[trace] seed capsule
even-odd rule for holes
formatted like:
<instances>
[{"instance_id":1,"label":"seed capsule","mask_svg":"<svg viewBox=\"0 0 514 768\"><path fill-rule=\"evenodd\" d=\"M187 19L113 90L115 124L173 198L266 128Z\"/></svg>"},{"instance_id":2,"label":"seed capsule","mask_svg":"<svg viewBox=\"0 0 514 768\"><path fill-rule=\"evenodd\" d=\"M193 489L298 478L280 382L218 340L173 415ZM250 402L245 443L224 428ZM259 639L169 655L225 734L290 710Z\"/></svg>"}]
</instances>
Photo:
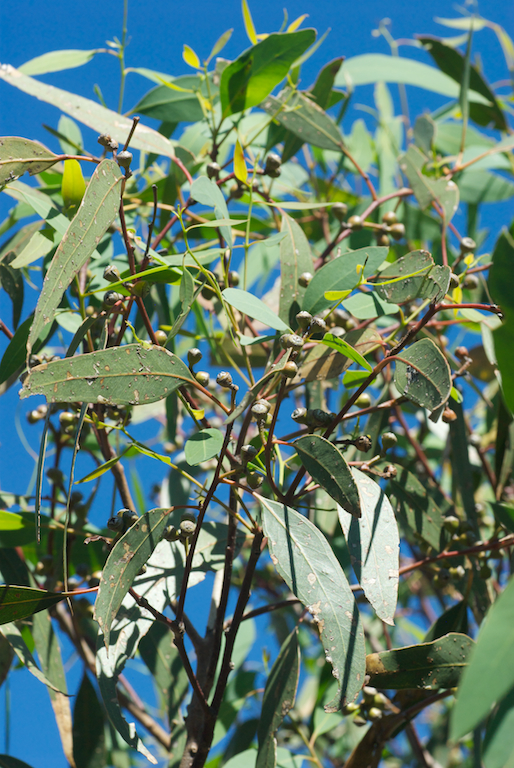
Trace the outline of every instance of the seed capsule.
<instances>
[{"instance_id":1,"label":"seed capsule","mask_svg":"<svg viewBox=\"0 0 514 768\"><path fill-rule=\"evenodd\" d=\"M384 451L385 451L396 446L398 442L397 436L391 432L384 432L381 437L382 447Z\"/></svg>"},{"instance_id":2,"label":"seed capsule","mask_svg":"<svg viewBox=\"0 0 514 768\"><path fill-rule=\"evenodd\" d=\"M344 222L347 216L348 212L348 206L342 202L338 202L333 205L331 209L334 216L339 222Z\"/></svg>"},{"instance_id":3,"label":"seed capsule","mask_svg":"<svg viewBox=\"0 0 514 768\"><path fill-rule=\"evenodd\" d=\"M292 361L288 361L281 370L280 373L286 378L294 378L298 373L298 366Z\"/></svg>"},{"instance_id":4,"label":"seed capsule","mask_svg":"<svg viewBox=\"0 0 514 768\"><path fill-rule=\"evenodd\" d=\"M354 442L356 449L362 452L366 452L370 450L372 446L372 441L369 435L359 435Z\"/></svg>"},{"instance_id":5,"label":"seed capsule","mask_svg":"<svg viewBox=\"0 0 514 768\"><path fill-rule=\"evenodd\" d=\"M469 253L473 253L476 249L476 242L470 237L463 237L460 243L460 250L463 255Z\"/></svg>"},{"instance_id":6,"label":"seed capsule","mask_svg":"<svg viewBox=\"0 0 514 768\"><path fill-rule=\"evenodd\" d=\"M243 465L245 465L254 458L256 457L259 452L255 446L251 445L245 445L241 447L240 455Z\"/></svg>"},{"instance_id":7,"label":"seed capsule","mask_svg":"<svg viewBox=\"0 0 514 768\"><path fill-rule=\"evenodd\" d=\"M121 167L125 169L129 168L132 161L133 157L132 153L126 150L117 153L116 160Z\"/></svg>"},{"instance_id":8,"label":"seed capsule","mask_svg":"<svg viewBox=\"0 0 514 768\"><path fill-rule=\"evenodd\" d=\"M192 367L202 359L202 352L197 348L192 348L187 352L188 362L189 366Z\"/></svg>"},{"instance_id":9,"label":"seed capsule","mask_svg":"<svg viewBox=\"0 0 514 768\"><path fill-rule=\"evenodd\" d=\"M298 283L300 287L307 288L313 277L312 273L308 272L305 272L300 275L298 279Z\"/></svg>"},{"instance_id":10,"label":"seed capsule","mask_svg":"<svg viewBox=\"0 0 514 768\"><path fill-rule=\"evenodd\" d=\"M308 328L311 323L312 319L312 315L306 311L301 311L296 315L296 319L300 328L304 330Z\"/></svg>"},{"instance_id":11,"label":"seed capsule","mask_svg":"<svg viewBox=\"0 0 514 768\"><path fill-rule=\"evenodd\" d=\"M360 231L363 227L363 221L360 215L352 215L348 220L348 227L353 231Z\"/></svg>"},{"instance_id":12,"label":"seed capsule","mask_svg":"<svg viewBox=\"0 0 514 768\"><path fill-rule=\"evenodd\" d=\"M254 419L259 422L265 420L269 409L265 407L262 403L257 402L252 405L251 412Z\"/></svg>"},{"instance_id":13,"label":"seed capsule","mask_svg":"<svg viewBox=\"0 0 514 768\"><path fill-rule=\"evenodd\" d=\"M395 212L393 211L388 211L382 215L382 222L388 226L392 226L393 224L397 223L397 216Z\"/></svg>"},{"instance_id":14,"label":"seed capsule","mask_svg":"<svg viewBox=\"0 0 514 768\"><path fill-rule=\"evenodd\" d=\"M405 237L405 227L403 223L395 223L390 227L389 231L394 240L399 240Z\"/></svg>"},{"instance_id":15,"label":"seed capsule","mask_svg":"<svg viewBox=\"0 0 514 768\"><path fill-rule=\"evenodd\" d=\"M155 331L155 338L157 342L160 346L164 346L166 343L168 337L166 332L162 330L158 329L160 330Z\"/></svg>"},{"instance_id":16,"label":"seed capsule","mask_svg":"<svg viewBox=\"0 0 514 768\"><path fill-rule=\"evenodd\" d=\"M207 175L209 179L218 179L221 169L220 165L216 162L212 162L206 165L206 169Z\"/></svg>"},{"instance_id":17,"label":"seed capsule","mask_svg":"<svg viewBox=\"0 0 514 768\"><path fill-rule=\"evenodd\" d=\"M118 269L115 265L108 265L105 269L103 274L103 278L107 281L112 283L117 282L122 278Z\"/></svg>"},{"instance_id":18,"label":"seed capsule","mask_svg":"<svg viewBox=\"0 0 514 768\"><path fill-rule=\"evenodd\" d=\"M123 295L113 290L105 292L103 299L104 304L108 307L112 307L118 302L124 299Z\"/></svg>"},{"instance_id":19,"label":"seed capsule","mask_svg":"<svg viewBox=\"0 0 514 768\"><path fill-rule=\"evenodd\" d=\"M304 407L297 407L291 415L292 420L298 423L303 424L307 424L307 416L308 410Z\"/></svg>"},{"instance_id":20,"label":"seed capsule","mask_svg":"<svg viewBox=\"0 0 514 768\"><path fill-rule=\"evenodd\" d=\"M249 487L255 490L263 484L264 478L257 472L248 472L246 476L246 480Z\"/></svg>"},{"instance_id":21,"label":"seed capsule","mask_svg":"<svg viewBox=\"0 0 514 768\"><path fill-rule=\"evenodd\" d=\"M226 388L231 388L233 383L231 374L226 371L222 371L217 374L216 381L219 386Z\"/></svg>"},{"instance_id":22,"label":"seed capsule","mask_svg":"<svg viewBox=\"0 0 514 768\"><path fill-rule=\"evenodd\" d=\"M199 384L205 388L209 385L210 379L208 372L204 371L199 371L194 374L196 380Z\"/></svg>"}]
</instances>

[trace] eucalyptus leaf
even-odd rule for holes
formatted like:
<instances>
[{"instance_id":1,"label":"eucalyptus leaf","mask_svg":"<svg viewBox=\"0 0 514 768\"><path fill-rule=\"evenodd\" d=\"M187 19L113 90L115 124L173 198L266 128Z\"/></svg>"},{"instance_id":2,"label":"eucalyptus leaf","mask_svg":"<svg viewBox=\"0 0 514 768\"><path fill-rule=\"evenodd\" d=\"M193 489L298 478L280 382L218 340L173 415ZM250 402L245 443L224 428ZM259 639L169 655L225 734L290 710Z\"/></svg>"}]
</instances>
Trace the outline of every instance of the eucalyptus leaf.
<instances>
[{"instance_id":1,"label":"eucalyptus leaf","mask_svg":"<svg viewBox=\"0 0 514 768\"><path fill-rule=\"evenodd\" d=\"M398 593L399 572L399 533L394 513L388 498L378 484L360 470L353 468L351 472L360 498L361 517L350 516L345 509L338 505L338 515L347 543L353 569L357 579L378 617L388 624L393 625Z\"/></svg>"},{"instance_id":2,"label":"eucalyptus leaf","mask_svg":"<svg viewBox=\"0 0 514 768\"><path fill-rule=\"evenodd\" d=\"M407 254L380 272L374 283L375 291L385 300L398 303L402 303L418 299L434 301L440 301L448 291L451 273L450 267L435 265L431 256L427 251L419 250Z\"/></svg>"},{"instance_id":3,"label":"eucalyptus leaf","mask_svg":"<svg viewBox=\"0 0 514 768\"><path fill-rule=\"evenodd\" d=\"M279 310L279 316L288 325L295 323L295 317L301 307L306 288L299 284L299 278L303 273L314 273L314 265L309 242L301 227L295 219L283 213L281 224L281 233L283 237L280 242L280 258L281 276Z\"/></svg>"},{"instance_id":4,"label":"eucalyptus leaf","mask_svg":"<svg viewBox=\"0 0 514 768\"><path fill-rule=\"evenodd\" d=\"M104 234L112 223L118 212L120 201L122 176L118 166L113 160L104 159L94 171L79 208L60 244L45 277L42 290L36 307L34 319L27 345L27 353L29 354L43 327L53 321L54 315L64 293L73 279L94 251Z\"/></svg>"},{"instance_id":5,"label":"eucalyptus leaf","mask_svg":"<svg viewBox=\"0 0 514 768\"><path fill-rule=\"evenodd\" d=\"M325 349L326 345L318 344L306 352L301 364L300 377L307 382L329 380L337 377L354 363L355 354L351 357L343 353L347 349L341 346L336 349ZM346 332L344 338L345 342L361 355L364 355L380 341L379 333L373 328L363 328L365 329Z\"/></svg>"},{"instance_id":6,"label":"eucalyptus leaf","mask_svg":"<svg viewBox=\"0 0 514 768\"><path fill-rule=\"evenodd\" d=\"M0 632L10 644L20 661L27 669L31 674L48 687L54 689L53 684L38 667L20 631L14 623L4 623L0 630Z\"/></svg>"},{"instance_id":7,"label":"eucalyptus leaf","mask_svg":"<svg viewBox=\"0 0 514 768\"><path fill-rule=\"evenodd\" d=\"M177 357L162 347L156 346L145 347L139 344L130 344L42 364L31 369L20 394L21 398L37 394L44 394L49 402L97 402L105 404L134 405L151 403L164 398L180 386L193 381L189 368Z\"/></svg>"},{"instance_id":8,"label":"eucalyptus leaf","mask_svg":"<svg viewBox=\"0 0 514 768\"><path fill-rule=\"evenodd\" d=\"M69 50L58 50L50 52L34 58L26 62L19 67L18 71L30 76L50 73L79 67L89 62L99 51L95 49L87 50L67 49Z\"/></svg>"},{"instance_id":9,"label":"eucalyptus leaf","mask_svg":"<svg viewBox=\"0 0 514 768\"><path fill-rule=\"evenodd\" d=\"M213 428L206 428L192 435L186 442L184 448L187 463L191 466L196 466L216 456L221 449L224 439L224 435L220 430Z\"/></svg>"},{"instance_id":10,"label":"eucalyptus leaf","mask_svg":"<svg viewBox=\"0 0 514 768\"><path fill-rule=\"evenodd\" d=\"M31 175L37 174L55 164L58 158L55 154L38 142L18 137L0 137L0 189L7 184L15 180L27 172Z\"/></svg>"},{"instance_id":11,"label":"eucalyptus leaf","mask_svg":"<svg viewBox=\"0 0 514 768\"><path fill-rule=\"evenodd\" d=\"M314 480L344 509L351 515L357 517L361 517L361 500L354 477L344 457L338 448L328 440L318 435L313 434L304 436L296 440L293 444L304 466Z\"/></svg>"},{"instance_id":12,"label":"eucalyptus leaf","mask_svg":"<svg viewBox=\"0 0 514 768\"><path fill-rule=\"evenodd\" d=\"M478 635L477 643L466 670L459 685L456 703L452 712L450 732L451 738L458 739L475 728L488 714L493 704L500 701L514 686L514 670L510 662L512 645L514 641L514 580L511 578L505 589L499 596L490 609Z\"/></svg>"},{"instance_id":13,"label":"eucalyptus leaf","mask_svg":"<svg viewBox=\"0 0 514 768\"><path fill-rule=\"evenodd\" d=\"M97 695L94 687L90 681L87 673L85 671L78 691L74 707L73 726L73 748L76 768L103 768L106 761L105 736L104 734L105 720L103 709Z\"/></svg>"},{"instance_id":14,"label":"eucalyptus leaf","mask_svg":"<svg viewBox=\"0 0 514 768\"><path fill-rule=\"evenodd\" d=\"M250 293L236 288L227 288L221 293L226 302L242 313L259 321L269 327L279 331L290 331L289 326L268 307L262 300Z\"/></svg>"},{"instance_id":15,"label":"eucalyptus leaf","mask_svg":"<svg viewBox=\"0 0 514 768\"><path fill-rule=\"evenodd\" d=\"M443 528L443 514L434 497L434 489L422 482L412 473L400 466L396 466L397 476L389 481L391 502L401 522L429 544L438 552L441 548L441 540Z\"/></svg>"},{"instance_id":16,"label":"eucalyptus leaf","mask_svg":"<svg viewBox=\"0 0 514 768\"><path fill-rule=\"evenodd\" d=\"M266 98L261 105L262 109L297 137L314 146L330 150L340 151L343 143L343 138L339 127L332 119L318 104L303 93L287 88L276 97L271 95Z\"/></svg>"},{"instance_id":17,"label":"eucalyptus leaf","mask_svg":"<svg viewBox=\"0 0 514 768\"><path fill-rule=\"evenodd\" d=\"M308 519L289 507L261 497L262 520L271 558L277 570L292 591L310 611L319 629L326 657L333 667L333 673L338 682L337 694L325 707L327 712L336 711L356 697L364 682L365 667L364 650L364 639L358 607L345 575L325 537Z\"/></svg>"},{"instance_id":18,"label":"eucalyptus leaf","mask_svg":"<svg viewBox=\"0 0 514 768\"><path fill-rule=\"evenodd\" d=\"M258 728L258 741L259 745L256 763L256 768L275 768L277 755L277 743L276 734L285 716L294 705L299 676L300 662L300 648L298 642L298 631L296 627L282 645L278 656L274 663L267 680L262 702L261 715Z\"/></svg>"},{"instance_id":19,"label":"eucalyptus leaf","mask_svg":"<svg viewBox=\"0 0 514 768\"><path fill-rule=\"evenodd\" d=\"M446 223L451 220L457 209L459 202L459 187L451 180L433 178L423 173L423 171L429 159L415 146L411 145L407 151L400 159L400 166L407 178L421 209L424 210L435 201L440 205L444 213Z\"/></svg>"},{"instance_id":20,"label":"eucalyptus leaf","mask_svg":"<svg viewBox=\"0 0 514 768\"><path fill-rule=\"evenodd\" d=\"M514 754L514 688L504 698L488 722L484 740L482 757L485 768L510 768Z\"/></svg>"},{"instance_id":21,"label":"eucalyptus leaf","mask_svg":"<svg viewBox=\"0 0 514 768\"><path fill-rule=\"evenodd\" d=\"M56 593L35 588L22 586L0 585L0 624L4 624L25 618L35 613L46 609L66 598L67 594L62 592Z\"/></svg>"},{"instance_id":22,"label":"eucalyptus leaf","mask_svg":"<svg viewBox=\"0 0 514 768\"><path fill-rule=\"evenodd\" d=\"M402 350L397 357L394 381L399 392L418 405L433 411L448 400L452 385L449 366L445 358L437 346L430 339L421 339L406 350Z\"/></svg>"},{"instance_id":23,"label":"eucalyptus leaf","mask_svg":"<svg viewBox=\"0 0 514 768\"><path fill-rule=\"evenodd\" d=\"M419 688L431 690L456 687L461 675L470 662L470 655L473 651L474 641L466 635L455 633L450 633L431 642L370 654L366 658L366 674L370 675L370 683L381 688L402 689Z\"/></svg>"},{"instance_id":24,"label":"eucalyptus leaf","mask_svg":"<svg viewBox=\"0 0 514 768\"><path fill-rule=\"evenodd\" d=\"M333 349L355 362L370 372L373 370L371 366L363 356L344 339L334 335L331 333L326 333L320 343Z\"/></svg>"}]
</instances>

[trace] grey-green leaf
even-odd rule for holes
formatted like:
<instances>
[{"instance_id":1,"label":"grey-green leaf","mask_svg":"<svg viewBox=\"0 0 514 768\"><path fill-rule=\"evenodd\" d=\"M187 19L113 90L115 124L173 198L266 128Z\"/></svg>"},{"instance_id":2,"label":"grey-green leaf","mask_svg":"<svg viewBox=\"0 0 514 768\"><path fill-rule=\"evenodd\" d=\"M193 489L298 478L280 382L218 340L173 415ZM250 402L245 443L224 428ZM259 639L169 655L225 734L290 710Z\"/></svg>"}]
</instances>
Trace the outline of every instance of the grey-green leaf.
<instances>
[{"instance_id":1,"label":"grey-green leaf","mask_svg":"<svg viewBox=\"0 0 514 768\"><path fill-rule=\"evenodd\" d=\"M334 302L325 299L324 294L328 291L343 291L355 288L359 280L357 269L358 265L365 265L363 274L366 279L374 274L387 256L389 248L380 246L371 246L354 251L349 251L329 262L316 272L305 293L302 309L314 315L331 306Z\"/></svg>"},{"instance_id":2,"label":"grey-green leaf","mask_svg":"<svg viewBox=\"0 0 514 768\"><path fill-rule=\"evenodd\" d=\"M86 125L101 134L108 134L123 146L132 127L132 120L102 106L94 101L46 84L32 78L9 65L0 68L0 79L24 92L56 107L76 120ZM170 157L174 157L173 143L155 130L139 123L134 135L131 140L131 146L137 149Z\"/></svg>"},{"instance_id":3,"label":"grey-green leaf","mask_svg":"<svg viewBox=\"0 0 514 768\"><path fill-rule=\"evenodd\" d=\"M37 174L50 167L57 162L57 156L45 147L41 143L18 137L1 137L0 142L0 189L5 185L15 180L27 172L31 175Z\"/></svg>"},{"instance_id":4,"label":"grey-green leaf","mask_svg":"<svg viewBox=\"0 0 514 768\"><path fill-rule=\"evenodd\" d=\"M275 768L277 755L277 743L276 734L285 716L294 705L298 683L300 663L300 650L298 642L298 631L296 627L291 634L286 638L274 663L267 681L262 702L261 715L258 727L258 741L259 745L256 763L256 768Z\"/></svg>"},{"instance_id":5,"label":"grey-green leaf","mask_svg":"<svg viewBox=\"0 0 514 768\"><path fill-rule=\"evenodd\" d=\"M445 402L449 397L452 385L451 380L450 369L445 357L434 343L428 339L421 339L406 350L400 352L397 359L394 379L397 389L410 400L420 406L433 411Z\"/></svg>"},{"instance_id":6,"label":"grey-green leaf","mask_svg":"<svg viewBox=\"0 0 514 768\"><path fill-rule=\"evenodd\" d=\"M445 636L428 643L404 647L378 653L369 654L366 658L366 673L370 675L371 684L380 688L403 689L421 688L431 690L456 687L461 674L469 662L469 656L475 643L469 636L456 633L450 633ZM482 690L484 685L482 680Z\"/></svg>"},{"instance_id":7,"label":"grey-green leaf","mask_svg":"<svg viewBox=\"0 0 514 768\"><path fill-rule=\"evenodd\" d=\"M205 176L201 176L196 178L191 186L191 195L198 203L214 208L215 218L221 220L230 218L226 201L220 189L214 179L209 179ZM230 226L223 226L219 228L228 246L232 247L232 232Z\"/></svg>"},{"instance_id":8,"label":"grey-green leaf","mask_svg":"<svg viewBox=\"0 0 514 768\"><path fill-rule=\"evenodd\" d=\"M391 497L393 505L400 520L420 536L438 552L441 547L441 535L443 520L443 514L433 497L434 489L426 486L413 474L401 466L397 466L397 475L395 479L390 480Z\"/></svg>"},{"instance_id":9,"label":"grey-green leaf","mask_svg":"<svg viewBox=\"0 0 514 768\"><path fill-rule=\"evenodd\" d=\"M306 352L301 367L301 376L307 382L316 380L320 381L337 377L350 366L355 360L335 349L326 349L324 344L317 344ZM356 351L363 355L381 341L376 329L368 327L360 330L350 331L345 334L345 341Z\"/></svg>"},{"instance_id":10,"label":"grey-green leaf","mask_svg":"<svg viewBox=\"0 0 514 768\"><path fill-rule=\"evenodd\" d=\"M222 447L224 438L223 434L220 430L213 428L207 428L196 433L186 441L184 448L186 461L191 466L196 466L212 458L218 454Z\"/></svg>"},{"instance_id":11,"label":"grey-green leaf","mask_svg":"<svg viewBox=\"0 0 514 768\"><path fill-rule=\"evenodd\" d=\"M418 299L434 301L440 301L448 291L451 273L450 267L435 265L429 252L421 250L409 253L381 271L374 283L376 292L385 300L397 303L402 303ZM397 282L388 282L395 279Z\"/></svg>"},{"instance_id":12,"label":"grey-green leaf","mask_svg":"<svg viewBox=\"0 0 514 768\"><path fill-rule=\"evenodd\" d=\"M44 325L53 321L55 311L58 307L64 293L76 275L94 251L103 236L116 217L120 205L122 175L116 162L110 159L104 159L96 168L91 178L79 208L61 242L58 247L44 280L43 287L35 311L34 321L28 338L27 353L29 354Z\"/></svg>"},{"instance_id":13,"label":"grey-green leaf","mask_svg":"<svg viewBox=\"0 0 514 768\"><path fill-rule=\"evenodd\" d=\"M50 73L79 67L89 62L98 51L96 49L88 50L67 49L53 51L34 58L26 62L18 68L18 71L30 76Z\"/></svg>"},{"instance_id":14,"label":"grey-green leaf","mask_svg":"<svg viewBox=\"0 0 514 768\"><path fill-rule=\"evenodd\" d=\"M353 516L361 517L361 502L357 485L350 469L344 457L338 448L328 440L318 435L313 434L304 436L292 443L301 459L302 463L314 480L345 510Z\"/></svg>"},{"instance_id":15,"label":"grey-green leaf","mask_svg":"<svg viewBox=\"0 0 514 768\"><path fill-rule=\"evenodd\" d=\"M75 701L73 721L73 746L76 768L103 768L106 763L106 756L104 726L104 716L103 709L92 684L89 679L87 672L85 672Z\"/></svg>"},{"instance_id":16,"label":"grey-green leaf","mask_svg":"<svg viewBox=\"0 0 514 768\"><path fill-rule=\"evenodd\" d=\"M291 95L291 89L287 88L276 97L271 95L266 98L261 105L262 109L270 115L293 134L311 145L325 149L336 151L341 150L343 139L340 129L333 119L312 99L303 93L297 92Z\"/></svg>"},{"instance_id":17,"label":"grey-green leaf","mask_svg":"<svg viewBox=\"0 0 514 768\"><path fill-rule=\"evenodd\" d=\"M272 560L277 570L291 590L309 610L318 626L326 657L333 667L333 673L338 681L338 691L334 699L326 705L326 711L336 711L356 697L364 682L365 666L364 637L358 607L345 575L328 542L319 529L306 518L291 508L273 501L261 498L262 518Z\"/></svg>"},{"instance_id":18,"label":"grey-green leaf","mask_svg":"<svg viewBox=\"0 0 514 768\"><path fill-rule=\"evenodd\" d=\"M512 663L512 649L514 641L514 579L511 578L507 586L490 609L478 635L477 644L470 661L469 667L464 674L458 690L456 704L452 712L451 727L450 731L452 739L458 739L476 727L488 714L493 704L500 701L514 685L514 667Z\"/></svg>"},{"instance_id":19,"label":"grey-green leaf","mask_svg":"<svg viewBox=\"0 0 514 768\"><path fill-rule=\"evenodd\" d=\"M295 219L284 213L282 217L281 230L283 237L280 242L280 256L281 276L279 310L279 316L288 325L295 322L295 315L300 311L304 294L306 289L299 284L298 279L303 273L314 273L313 259L309 243L301 227Z\"/></svg>"},{"instance_id":20,"label":"grey-green leaf","mask_svg":"<svg viewBox=\"0 0 514 768\"><path fill-rule=\"evenodd\" d=\"M223 298L232 306L242 313L259 321L269 327L279 331L286 331L290 330L289 326L270 309L262 300L250 293L237 288L226 288L222 293Z\"/></svg>"},{"instance_id":21,"label":"grey-green leaf","mask_svg":"<svg viewBox=\"0 0 514 768\"><path fill-rule=\"evenodd\" d=\"M456 184L443 178L435 179L424 174L423 169L429 159L415 146L411 145L406 154L400 158L400 166L407 178L421 209L427 208L435 200L443 210L446 223L450 221L457 209L459 202L459 190Z\"/></svg>"},{"instance_id":22,"label":"grey-green leaf","mask_svg":"<svg viewBox=\"0 0 514 768\"><path fill-rule=\"evenodd\" d=\"M361 516L358 520L339 506L338 511L339 518L348 546L352 565L357 579L378 617L388 624L393 625L398 593L399 547L399 533L394 513L388 498L378 484L360 470L355 468L351 470L360 498Z\"/></svg>"},{"instance_id":23,"label":"grey-green leaf","mask_svg":"<svg viewBox=\"0 0 514 768\"><path fill-rule=\"evenodd\" d=\"M20 394L21 398L37 394L44 394L49 402L97 402L105 404L136 405L155 402L166 397L180 386L193 381L191 373L186 365L179 358L162 347L154 346L147 348L139 344L132 344L121 347L115 347L48 363L34 367L25 381Z\"/></svg>"},{"instance_id":24,"label":"grey-green leaf","mask_svg":"<svg viewBox=\"0 0 514 768\"><path fill-rule=\"evenodd\" d=\"M483 753L482 757L485 768L511 768L514 751L514 689L509 692L488 722L483 747Z\"/></svg>"},{"instance_id":25,"label":"grey-green leaf","mask_svg":"<svg viewBox=\"0 0 514 768\"><path fill-rule=\"evenodd\" d=\"M1 633L8 641L21 662L28 670L33 675L41 682L53 689L53 685L39 668L36 663L28 647L25 642L21 633L14 623L5 623L0 629Z\"/></svg>"},{"instance_id":26,"label":"grey-green leaf","mask_svg":"<svg viewBox=\"0 0 514 768\"><path fill-rule=\"evenodd\" d=\"M106 649L109 645L110 627L125 596L142 566L147 562L162 536L170 510L158 508L148 512L138 519L117 542L111 551L102 572L94 615L103 633Z\"/></svg>"}]
</instances>

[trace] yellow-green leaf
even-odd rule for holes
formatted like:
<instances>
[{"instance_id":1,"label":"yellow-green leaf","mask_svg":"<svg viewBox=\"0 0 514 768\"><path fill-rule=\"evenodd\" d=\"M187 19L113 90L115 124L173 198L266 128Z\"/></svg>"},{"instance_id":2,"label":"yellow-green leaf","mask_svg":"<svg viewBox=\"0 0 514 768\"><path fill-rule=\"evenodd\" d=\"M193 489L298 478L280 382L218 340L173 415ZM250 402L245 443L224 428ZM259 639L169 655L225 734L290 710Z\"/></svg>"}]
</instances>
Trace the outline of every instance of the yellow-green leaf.
<instances>
[{"instance_id":1,"label":"yellow-green leaf","mask_svg":"<svg viewBox=\"0 0 514 768\"><path fill-rule=\"evenodd\" d=\"M300 16L288 26L287 30L286 30L288 33L296 31L300 26L306 18L308 18L309 14L304 14Z\"/></svg>"},{"instance_id":2,"label":"yellow-green leaf","mask_svg":"<svg viewBox=\"0 0 514 768\"><path fill-rule=\"evenodd\" d=\"M234 173L237 179L245 184L247 182L248 172L245 159L243 150L240 143L237 139L234 152Z\"/></svg>"},{"instance_id":3,"label":"yellow-green leaf","mask_svg":"<svg viewBox=\"0 0 514 768\"><path fill-rule=\"evenodd\" d=\"M248 37L250 41L253 45L257 44L258 40L255 28L251 14L246 0L242 0L242 10L245 28Z\"/></svg>"},{"instance_id":4,"label":"yellow-green leaf","mask_svg":"<svg viewBox=\"0 0 514 768\"><path fill-rule=\"evenodd\" d=\"M191 47L185 44L184 44L182 57L187 64L193 68L198 69L201 67L200 59Z\"/></svg>"},{"instance_id":5,"label":"yellow-green leaf","mask_svg":"<svg viewBox=\"0 0 514 768\"><path fill-rule=\"evenodd\" d=\"M64 171L62 181L61 192L65 209L68 216L72 218L79 206L85 193L86 185L80 164L76 159L68 159L64 161Z\"/></svg>"}]
</instances>

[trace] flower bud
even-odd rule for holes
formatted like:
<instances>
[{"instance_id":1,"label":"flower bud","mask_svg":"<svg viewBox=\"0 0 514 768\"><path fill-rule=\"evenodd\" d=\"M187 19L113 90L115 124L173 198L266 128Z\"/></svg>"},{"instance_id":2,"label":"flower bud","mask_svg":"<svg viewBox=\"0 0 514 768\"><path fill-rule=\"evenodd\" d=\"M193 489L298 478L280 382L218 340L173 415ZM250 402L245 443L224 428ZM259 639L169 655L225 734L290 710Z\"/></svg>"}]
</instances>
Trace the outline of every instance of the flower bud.
<instances>
[{"instance_id":1,"label":"flower bud","mask_svg":"<svg viewBox=\"0 0 514 768\"><path fill-rule=\"evenodd\" d=\"M305 311L301 311L296 315L296 319L300 328L306 330L310 325L312 320L312 316L309 312Z\"/></svg>"},{"instance_id":2,"label":"flower bud","mask_svg":"<svg viewBox=\"0 0 514 768\"><path fill-rule=\"evenodd\" d=\"M123 150L116 155L116 160L121 167L125 169L129 169L133 158L131 151Z\"/></svg>"},{"instance_id":3,"label":"flower bud","mask_svg":"<svg viewBox=\"0 0 514 768\"><path fill-rule=\"evenodd\" d=\"M206 169L207 175L209 179L218 179L221 169L220 165L216 162L212 162L207 164Z\"/></svg>"},{"instance_id":4,"label":"flower bud","mask_svg":"<svg viewBox=\"0 0 514 768\"><path fill-rule=\"evenodd\" d=\"M292 361L287 361L280 372L285 378L294 378L298 373L298 366Z\"/></svg>"},{"instance_id":5,"label":"flower bud","mask_svg":"<svg viewBox=\"0 0 514 768\"><path fill-rule=\"evenodd\" d=\"M397 221L397 216L395 212L393 211L388 211L384 213L382 217L382 221L385 225L390 226L394 225Z\"/></svg>"},{"instance_id":6,"label":"flower bud","mask_svg":"<svg viewBox=\"0 0 514 768\"><path fill-rule=\"evenodd\" d=\"M331 209L334 216L339 222L344 222L347 216L348 212L348 206L342 202L338 202L333 205Z\"/></svg>"},{"instance_id":7,"label":"flower bud","mask_svg":"<svg viewBox=\"0 0 514 768\"><path fill-rule=\"evenodd\" d=\"M104 304L108 307L112 307L118 302L124 299L123 295L113 290L105 292L103 299Z\"/></svg>"},{"instance_id":8,"label":"flower bud","mask_svg":"<svg viewBox=\"0 0 514 768\"><path fill-rule=\"evenodd\" d=\"M363 221L361 216L357 215L352 215L348 220L348 227L353 231L357 231L363 229Z\"/></svg>"},{"instance_id":9,"label":"flower bud","mask_svg":"<svg viewBox=\"0 0 514 768\"><path fill-rule=\"evenodd\" d=\"M104 271L103 276L104 280L114 283L120 281L121 277L120 273L117 267L111 264L106 267Z\"/></svg>"},{"instance_id":10,"label":"flower bud","mask_svg":"<svg viewBox=\"0 0 514 768\"><path fill-rule=\"evenodd\" d=\"M300 287L307 288L313 277L312 273L308 272L305 272L300 275L298 279L298 283Z\"/></svg>"},{"instance_id":11,"label":"flower bud","mask_svg":"<svg viewBox=\"0 0 514 768\"><path fill-rule=\"evenodd\" d=\"M189 349L187 354L189 367L192 367L202 359L202 352L197 347Z\"/></svg>"},{"instance_id":12,"label":"flower bud","mask_svg":"<svg viewBox=\"0 0 514 768\"><path fill-rule=\"evenodd\" d=\"M205 388L209 385L210 379L208 372L204 371L199 371L194 374L196 380L199 384Z\"/></svg>"},{"instance_id":13,"label":"flower bud","mask_svg":"<svg viewBox=\"0 0 514 768\"><path fill-rule=\"evenodd\" d=\"M155 331L154 335L157 342L160 346L164 346L166 343L168 336L166 332L160 329L159 329Z\"/></svg>"}]
</instances>

